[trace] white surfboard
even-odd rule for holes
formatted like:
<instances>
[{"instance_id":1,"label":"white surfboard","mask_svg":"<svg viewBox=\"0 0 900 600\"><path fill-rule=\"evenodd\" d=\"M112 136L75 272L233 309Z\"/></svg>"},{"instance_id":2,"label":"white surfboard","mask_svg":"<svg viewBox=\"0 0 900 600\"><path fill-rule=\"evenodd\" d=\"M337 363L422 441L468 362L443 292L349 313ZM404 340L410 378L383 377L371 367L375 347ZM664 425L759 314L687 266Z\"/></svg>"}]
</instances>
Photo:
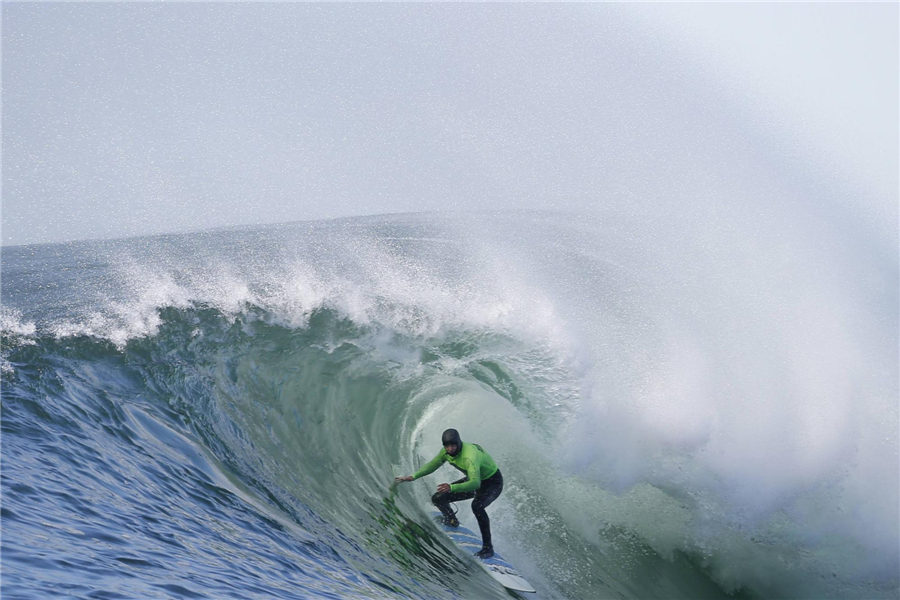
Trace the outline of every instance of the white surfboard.
<instances>
[{"instance_id":1,"label":"white surfboard","mask_svg":"<svg viewBox=\"0 0 900 600\"><path fill-rule=\"evenodd\" d=\"M461 548L478 560L491 576L507 589L518 592L531 593L537 592L515 569L512 565L496 552L492 558L486 559L479 559L473 554L482 548L482 541L480 535L461 525L457 527L451 527L438 523L439 527ZM441 516L439 512L433 511L431 517L436 518Z\"/></svg>"}]
</instances>

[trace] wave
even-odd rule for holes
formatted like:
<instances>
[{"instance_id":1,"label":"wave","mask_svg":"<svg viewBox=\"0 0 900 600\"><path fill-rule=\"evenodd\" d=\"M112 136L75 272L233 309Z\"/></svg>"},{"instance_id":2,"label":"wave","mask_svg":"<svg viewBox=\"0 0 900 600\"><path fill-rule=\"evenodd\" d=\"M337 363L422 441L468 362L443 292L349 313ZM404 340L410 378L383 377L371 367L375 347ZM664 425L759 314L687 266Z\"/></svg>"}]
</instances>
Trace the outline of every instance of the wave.
<instances>
[{"instance_id":1,"label":"wave","mask_svg":"<svg viewBox=\"0 0 900 600\"><path fill-rule=\"evenodd\" d=\"M21 557L43 528L24 508L38 496L64 528L51 555L69 563L84 549L98 552L87 531L106 531L116 552L101 551L103 580L134 593L160 582L161 549L170 545L181 567L178 586L223 593L291 595L289 584L323 594L488 597L498 591L459 557L427 522L428 484L390 488L394 474L408 474L436 451L440 431L451 425L488 448L503 469L508 486L490 514L503 552L549 597L714 597L726 595L812 597L894 597L897 583L896 356L891 329L889 265L854 271L828 253L809 256L802 250L825 234L796 235L768 248L728 227L699 229L678 216L625 213L588 217L546 213L394 216L45 248L53 268L30 272L25 255L4 251L4 553ZM51 477L39 486L29 466L10 466L12 457L33 457L35 439L52 459ZM4 590L34 589L17 570L7 568ZM246 558L234 577L234 555ZM122 584L123 568L135 577Z\"/></svg>"}]
</instances>

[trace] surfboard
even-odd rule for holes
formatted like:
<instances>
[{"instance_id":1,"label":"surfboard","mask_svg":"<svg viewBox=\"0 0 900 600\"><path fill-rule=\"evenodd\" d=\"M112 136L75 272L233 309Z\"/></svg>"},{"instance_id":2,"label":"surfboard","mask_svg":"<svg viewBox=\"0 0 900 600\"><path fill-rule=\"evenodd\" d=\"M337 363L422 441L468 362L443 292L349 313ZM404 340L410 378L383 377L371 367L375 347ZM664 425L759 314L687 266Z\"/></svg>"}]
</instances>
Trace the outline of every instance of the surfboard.
<instances>
[{"instance_id":1,"label":"surfboard","mask_svg":"<svg viewBox=\"0 0 900 600\"><path fill-rule=\"evenodd\" d=\"M488 559L480 559L473 554L482 548L482 541L480 535L461 525L457 527L450 527L437 522L438 527L442 529L458 546L479 561L492 577L507 589L518 592L531 593L537 592L529 582L522 577L508 561L495 551L494 556ZM434 510L431 514L433 519L437 519L442 515Z\"/></svg>"}]
</instances>

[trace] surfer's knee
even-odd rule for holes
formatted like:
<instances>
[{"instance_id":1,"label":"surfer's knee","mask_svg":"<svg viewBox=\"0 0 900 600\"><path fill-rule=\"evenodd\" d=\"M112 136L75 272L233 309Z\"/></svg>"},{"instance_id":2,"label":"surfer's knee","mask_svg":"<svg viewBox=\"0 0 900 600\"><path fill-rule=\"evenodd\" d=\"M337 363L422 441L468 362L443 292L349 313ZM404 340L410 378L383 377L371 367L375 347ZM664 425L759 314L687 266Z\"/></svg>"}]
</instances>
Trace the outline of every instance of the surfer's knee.
<instances>
[{"instance_id":1,"label":"surfer's knee","mask_svg":"<svg viewBox=\"0 0 900 600\"><path fill-rule=\"evenodd\" d=\"M444 494L438 492L434 494L433 494L431 498L432 503L436 506L440 504Z\"/></svg>"}]
</instances>

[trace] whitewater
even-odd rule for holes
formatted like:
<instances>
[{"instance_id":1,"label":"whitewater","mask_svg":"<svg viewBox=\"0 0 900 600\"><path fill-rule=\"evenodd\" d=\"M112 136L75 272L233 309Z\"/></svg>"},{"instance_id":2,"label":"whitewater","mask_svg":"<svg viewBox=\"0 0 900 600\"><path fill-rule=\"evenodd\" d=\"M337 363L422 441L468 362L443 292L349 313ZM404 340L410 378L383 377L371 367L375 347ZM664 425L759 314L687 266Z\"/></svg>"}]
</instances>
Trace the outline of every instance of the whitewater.
<instances>
[{"instance_id":1,"label":"whitewater","mask_svg":"<svg viewBox=\"0 0 900 600\"><path fill-rule=\"evenodd\" d=\"M547 598L898 598L898 548L898 268L895 238L844 206L713 196L706 200L608 198L596 212L521 211L441 212L359 217L123 239L2 248L2 597L7 598L505 598L510 596L430 522L428 500L444 474L392 488L393 477L411 473L438 451L441 431L452 426L488 451L504 472L505 491L489 509L496 548ZM459 510L464 525L478 529L466 502Z\"/></svg>"}]
</instances>

